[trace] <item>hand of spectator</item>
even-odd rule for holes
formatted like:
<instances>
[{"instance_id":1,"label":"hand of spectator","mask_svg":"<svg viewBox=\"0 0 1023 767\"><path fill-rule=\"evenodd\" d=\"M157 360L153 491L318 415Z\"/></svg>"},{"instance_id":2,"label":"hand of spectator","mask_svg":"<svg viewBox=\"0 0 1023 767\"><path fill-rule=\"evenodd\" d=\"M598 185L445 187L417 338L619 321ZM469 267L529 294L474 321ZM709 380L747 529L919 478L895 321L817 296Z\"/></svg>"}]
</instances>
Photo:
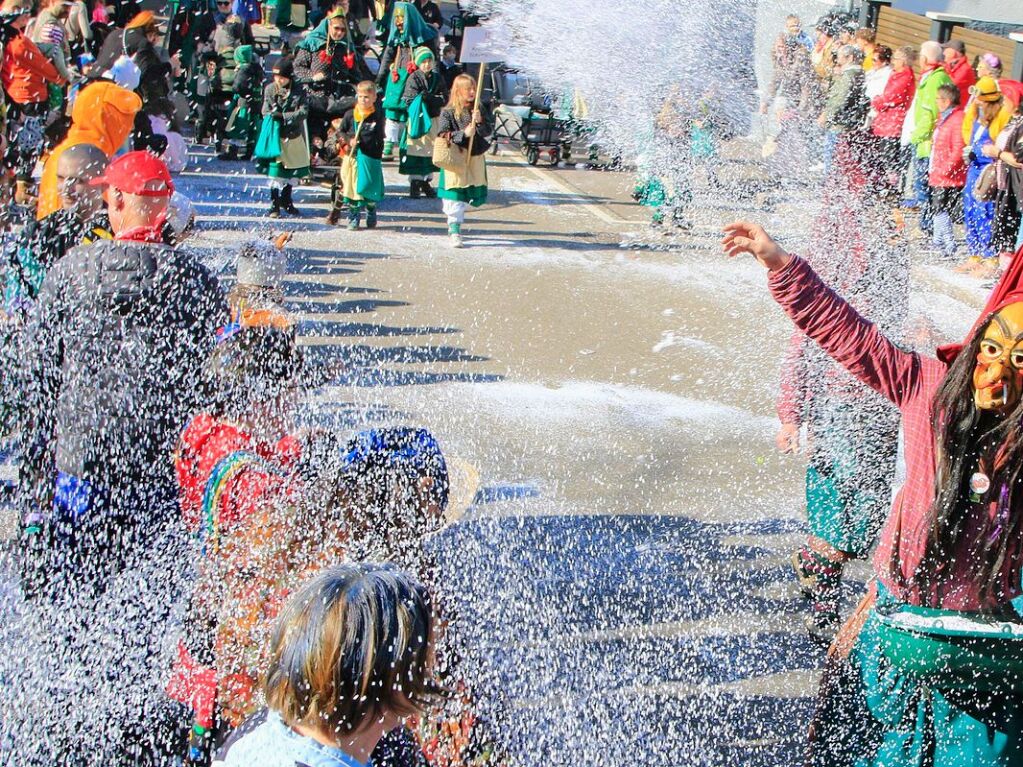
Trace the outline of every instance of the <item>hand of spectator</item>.
<instances>
[{"instance_id":1,"label":"hand of spectator","mask_svg":"<svg viewBox=\"0 0 1023 767\"><path fill-rule=\"evenodd\" d=\"M180 77L183 72L180 57L180 52L176 52L173 56L170 57L169 62L171 66L173 78Z\"/></svg>"},{"instance_id":2,"label":"hand of spectator","mask_svg":"<svg viewBox=\"0 0 1023 767\"><path fill-rule=\"evenodd\" d=\"M778 271L789 263L791 256L778 245L758 223L739 220L726 225L721 243L724 251L728 257L732 258L745 253L752 254L765 267L770 271Z\"/></svg>"},{"instance_id":3,"label":"hand of spectator","mask_svg":"<svg viewBox=\"0 0 1023 767\"><path fill-rule=\"evenodd\" d=\"M818 125L822 128L826 127L826 116L823 112L817 119Z\"/></svg>"},{"instance_id":4,"label":"hand of spectator","mask_svg":"<svg viewBox=\"0 0 1023 767\"><path fill-rule=\"evenodd\" d=\"M798 453L800 444L800 427L796 424L787 424L783 423L780 428L775 438L777 448L784 454L794 454Z\"/></svg>"},{"instance_id":5,"label":"hand of spectator","mask_svg":"<svg viewBox=\"0 0 1023 767\"><path fill-rule=\"evenodd\" d=\"M982 152L984 156L991 158L998 158L999 154L999 150L997 148L994 144L985 144L982 148Z\"/></svg>"},{"instance_id":6,"label":"hand of spectator","mask_svg":"<svg viewBox=\"0 0 1023 767\"><path fill-rule=\"evenodd\" d=\"M323 72L319 72L312 76L312 82L323 82L326 78L326 74Z\"/></svg>"}]
</instances>

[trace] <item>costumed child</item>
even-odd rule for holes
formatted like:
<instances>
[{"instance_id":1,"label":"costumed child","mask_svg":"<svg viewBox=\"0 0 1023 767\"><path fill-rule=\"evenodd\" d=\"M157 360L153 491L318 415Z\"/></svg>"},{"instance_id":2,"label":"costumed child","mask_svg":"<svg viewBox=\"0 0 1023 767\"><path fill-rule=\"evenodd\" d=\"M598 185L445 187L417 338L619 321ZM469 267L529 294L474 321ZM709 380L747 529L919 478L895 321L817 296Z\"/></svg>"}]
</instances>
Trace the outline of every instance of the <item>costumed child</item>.
<instances>
[{"instance_id":1,"label":"costumed child","mask_svg":"<svg viewBox=\"0 0 1023 767\"><path fill-rule=\"evenodd\" d=\"M493 121L488 109L485 115L483 109L474 109L477 84L472 76L462 74L455 79L447 105L441 112L438 122L438 134L462 151L463 159L456 169L442 168L440 172L438 194L442 201L443 211L447 217L449 236L453 247L463 247L462 227L468 206L478 207L486 203L488 190L485 154L491 145L487 138L493 130ZM467 154L471 145L471 157Z\"/></svg>"},{"instance_id":2,"label":"costumed child","mask_svg":"<svg viewBox=\"0 0 1023 767\"><path fill-rule=\"evenodd\" d=\"M393 159L394 147L399 144L407 117L406 106L403 100L406 81L409 75L416 70L415 49L423 45L436 50L438 31L426 23L413 3L407 2L396 2L393 7L387 40L380 62L377 85L384 90L383 107L387 119L383 160L388 161Z\"/></svg>"},{"instance_id":3,"label":"costumed child","mask_svg":"<svg viewBox=\"0 0 1023 767\"><path fill-rule=\"evenodd\" d=\"M997 81L992 78L981 78L972 89L977 111L975 120L964 120L964 131L970 134L966 136L968 167L963 198L963 215L966 238L966 248L970 255L966 265L975 276L992 277L998 270L998 260L991 243L994 212L994 202L978 199L974 193L977 183L993 161L994 142L1003 125L1002 119L1004 98Z\"/></svg>"},{"instance_id":4,"label":"costumed child","mask_svg":"<svg viewBox=\"0 0 1023 767\"><path fill-rule=\"evenodd\" d=\"M278 60L273 68L273 80L264 89L262 110L263 120L255 154L258 167L270 177L271 207L267 215L276 219L282 212L295 216L302 216L293 203L293 187L298 180L309 175L310 165L310 151L306 121L308 112L303 89L295 80L292 59L285 57Z\"/></svg>"},{"instance_id":5,"label":"costumed child","mask_svg":"<svg viewBox=\"0 0 1023 767\"><path fill-rule=\"evenodd\" d=\"M219 749L213 760L214 767L251 767L255 765L343 765L388 764L375 756L385 735L438 699L439 688L433 681L434 619L430 593L416 578L389 564L348 564L324 569L289 599L271 639L262 649L270 656L263 693L268 707L257 713ZM414 764L426 763L420 753Z\"/></svg>"},{"instance_id":6,"label":"costumed child","mask_svg":"<svg viewBox=\"0 0 1023 767\"><path fill-rule=\"evenodd\" d=\"M402 100L408 116L401 144L399 172L410 179L410 198L417 199L422 195L428 198L436 198L437 194L431 183L433 175L438 169L433 165L432 158L435 138L438 132L438 118L448 96L443 79L437 70L434 52L425 46L415 50L415 62L418 68L407 79Z\"/></svg>"},{"instance_id":7,"label":"costumed child","mask_svg":"<svg viewBox=\"0 0 1023 767\"><path fill-rule=\"evenodd\" d=\"M182 435L174 457L184 521L200 540L199 577L168 692L172 698L189 705L193 712L190 764L198 764L224 726L237 726L247 711L253 685L248 677L235 674L219 659L224 617L221 608L233 595L235 570L251 566L252 549L264 528L282 524L278 515L301 486L301 468L306 446L292 424L302 360L293 325L285 315L264 315L254 318L243 315L220 330L216 347L207 366L212 396L208 408L194 416Z\"/></svg>"},{"instance_id":8,"label":"costumed child","mask_svg":"<svg viewBox=\"0 0 1023 767\"><path fill-rule=\"evenodd\" d=\"M759 225L741 221L726 226L722 244L729 257L751 252L767 270L771 294L799 328L848 371L892 401L902 411L907 476L882 531L874 560L875 582L830 649L814 717L807 763L897 767L968 764L972 767L1001 767L1023 763L1023 622L1012 601L1023 595L1023 493L1020 489L1023 454L1020 426L1023 410L1023 260L1018 251L963 345L941 347L934 358L900 348L827 286L803 259L786 253Z\"/></svg>"},{"instance_id":9,"label":"costumed child","mask_svg":"<svg viewBox=\"0 0 1023 767\"><path fill-rule=\"evenodd\" d=\"M225 131L227 146L220 159L230 160L241 159L246 161L251 158L257 138L259 123L254 112L255 107L259 102L264 86L264 76L263 67L256 57L253 45L240 45L234 51L234 59L237 65L232 86L233 100Z\"/></svg>"},{"instance_id":10,"label":"costumed child","mask_svg":"<svg viewBox=\"0 0 1023 767\"><path fill-rule=\"evenodd\" d=\"M368 80L357 84L357 104L344 115L332 140L332 147L336 147L337 153L344 155L339 173L339 187L327 220L328 225L336 225L339 221L342 208L347 208L348 230L358 230L362 211L366 211L366 227L371 229L377 226L377 205L384 197L384 183L381 159L384 142L384 119L375 106L376 98L376 84Z\"/></svg>"}]
</instances>

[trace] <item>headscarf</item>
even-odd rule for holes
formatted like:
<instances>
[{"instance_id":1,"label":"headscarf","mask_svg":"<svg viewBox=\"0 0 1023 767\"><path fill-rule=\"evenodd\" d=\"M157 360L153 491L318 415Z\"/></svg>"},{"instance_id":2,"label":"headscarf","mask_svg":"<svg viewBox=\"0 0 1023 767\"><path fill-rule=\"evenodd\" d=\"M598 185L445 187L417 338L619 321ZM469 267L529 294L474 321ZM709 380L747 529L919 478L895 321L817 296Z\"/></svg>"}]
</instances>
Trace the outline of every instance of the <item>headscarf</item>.
<instances>
[{"instance_id":1,"label":"headscarf","mask_svg":"<svg viewBox=\"0 0 1023 767\"><path fill-rule=\"evenodd\" d=\"M405 2L396 2L391 15L387 40L388 45L420 46L435 39L438 35L438 30L427 23L413 3ZM395 15L399 9L403 9L405 21L402 30L400 34L394 20Z\"/></svg>"},{"instance_id":2,"label":"headscarf","mask_svg":"<svg viewBox=\"0 0 1023 767\"><path fill-rule=\"evenodd\" d=\"M109 81L97 81L83 88L76 99L72 111L72 123L65 140L57 146L46 161L40 183L36 218L40 220L61 207L57 182L57 164L61 155L68 147L83 143L96 145L110 158L123 145L133 128L135 116L142 108L141 98L137 94Z\"/></svg>"},{"instance_id":3,"label":"headscarf","mask_svg":"<svg viewBox=\"0 0 1023 767\"><path fill-rule=\"evenodd\" d=\"M984 308L966 336L967 342L975 334L980 326L989 321L994 314L1013 303L1023 302L1023 246L1016 251L1010 264L992 291ZM961 344L950 344L938 348L937 353L938 358L947 364L951 364L965 346L965 342Z\"/></svg>"}]
</instances>

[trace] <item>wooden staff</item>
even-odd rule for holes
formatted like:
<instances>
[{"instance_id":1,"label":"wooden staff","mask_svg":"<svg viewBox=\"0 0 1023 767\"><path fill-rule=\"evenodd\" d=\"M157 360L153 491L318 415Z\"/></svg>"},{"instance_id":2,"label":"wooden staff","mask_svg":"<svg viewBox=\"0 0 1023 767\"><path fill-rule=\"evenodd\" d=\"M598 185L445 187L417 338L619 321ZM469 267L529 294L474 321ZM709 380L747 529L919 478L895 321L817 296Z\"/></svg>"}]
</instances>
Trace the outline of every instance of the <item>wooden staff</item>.
<instances>
[{"instance_id":1,"label":"wooden staff","mask_svg":"<svg viewBox=\"0 0 1023 767\"><path fill-rule=\"evenodd\" d=\"M479 68L475 98L471 118L473 121L475 113L479 108L482 90L482 82L485 72L486 63L481 61ZM471 162L472 152L475 136L479 126L477 126L470 138L466 163L466 172L468 175L469 166Z\"/></svg>"}]
</instances>

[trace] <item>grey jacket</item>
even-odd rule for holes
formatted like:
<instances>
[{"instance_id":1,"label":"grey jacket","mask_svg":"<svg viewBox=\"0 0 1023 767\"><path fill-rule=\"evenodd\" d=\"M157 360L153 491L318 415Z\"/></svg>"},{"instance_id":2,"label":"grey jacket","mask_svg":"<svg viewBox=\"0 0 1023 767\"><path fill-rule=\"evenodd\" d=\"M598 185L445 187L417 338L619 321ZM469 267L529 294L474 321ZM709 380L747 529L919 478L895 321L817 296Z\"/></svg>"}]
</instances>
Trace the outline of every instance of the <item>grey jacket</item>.
<instances>
[{"instance_id":1,"label":"grey jacket","mask_svg":"<svg viewBox=\"0 0 1023 767\"><path fill-rule=\"evenodd\" d=\"M53 468L113 489L139 483L174 484L172 449L192 410L202 401L204 365L215 343L215 331L228 321L226 301L215 277L189 253L154 244L103 240L73 249L52 267L45 278L27 334L29 428L27 461L33 464L23 481L52 482ZM27 489L45 495L45 486Z\"/></svg>"}]
</instances>

